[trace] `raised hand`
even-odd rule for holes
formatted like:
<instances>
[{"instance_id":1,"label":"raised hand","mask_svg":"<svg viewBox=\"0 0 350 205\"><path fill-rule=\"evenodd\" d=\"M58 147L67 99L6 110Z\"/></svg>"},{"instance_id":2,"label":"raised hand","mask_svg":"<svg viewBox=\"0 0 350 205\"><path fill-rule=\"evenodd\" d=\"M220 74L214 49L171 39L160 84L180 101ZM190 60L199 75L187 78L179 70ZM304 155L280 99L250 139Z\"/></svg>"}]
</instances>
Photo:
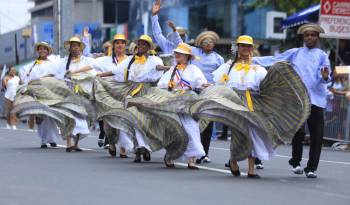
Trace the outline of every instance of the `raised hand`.
<instances>
[{"instance_id":1,"label":"raised hand","mask_svg":"<svg viewBox=\"0 0 350 205\"><path fill-rule=\"evenodd\" d=\"M173 21L168 21L167 24L173 31L174 33L176 31L176 27Z\"/></svg>"},{"instance_id":2,"label":"raised hand","mask_svg":"<svg viewBox=\"0 0 350 205\"><path fill-rule=\"evenodd\" d=\"M152 10L152 14L153 16L158 14L160 10L161 6L161 2L162 4L161 0L157 0L153 6Z\"/></svg>"},{"instance_id":3,"label":"raised hand","mask_svg":"<svg viewBox=\"0 0 350 205\"><path fill-rule=\"evenodd\" d=\"M321 74L323 79L327 81L328 80L330 71L329 70L327 67L323 67L325 68L321 69Z\"/></svg>"},{"instance_id":4,"label":"raised hand","mask_svg":"<svg viewBox=\"0 0 350 205\"><path fill-rule=\"evenodd\" d=\"M83 37L89 37L90 33L89 32L89 28L88 27L84 27L83 30L83 34L82 32Z\"/></svg>"}]
</instances>

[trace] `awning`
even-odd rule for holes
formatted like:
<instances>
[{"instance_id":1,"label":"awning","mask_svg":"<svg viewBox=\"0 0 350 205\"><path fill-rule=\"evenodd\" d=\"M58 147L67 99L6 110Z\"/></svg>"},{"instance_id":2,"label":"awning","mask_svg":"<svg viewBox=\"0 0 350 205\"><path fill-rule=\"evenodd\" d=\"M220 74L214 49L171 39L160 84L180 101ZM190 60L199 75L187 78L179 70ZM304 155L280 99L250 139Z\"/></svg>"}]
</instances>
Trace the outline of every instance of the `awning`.
<instances>
[{"instance_id":1,"label":"awning","mask_svg":"<svg viewBox=\"0 0 350 205\"><path fill-rule=\"evenodd\" d=\"M319 12L320 6L320 4L316 4L300 11L288 17L281 22L282 29L290 28L293 27L298 26L305 23L314 22L314 23L318 21Z\"/></svg>"}]
</instances>

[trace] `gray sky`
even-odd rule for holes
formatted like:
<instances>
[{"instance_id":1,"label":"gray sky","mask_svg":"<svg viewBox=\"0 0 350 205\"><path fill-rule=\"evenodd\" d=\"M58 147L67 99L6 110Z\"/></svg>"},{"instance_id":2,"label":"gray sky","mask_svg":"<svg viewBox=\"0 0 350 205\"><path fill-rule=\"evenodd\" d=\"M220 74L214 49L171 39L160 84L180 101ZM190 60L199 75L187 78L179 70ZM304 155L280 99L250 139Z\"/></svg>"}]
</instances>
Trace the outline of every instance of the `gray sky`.
<instances>
[{"instance_id":1,"label":"gray sky","mask_svg":"<svg viewBox=\"0 0 350 205\"><path fill-rule=\"evenodd\" d=\"M29 24L30 20L30 14L28 11L28 9L34 6L34 3L27 0L0 0L0 34L2 34L10 31L15 30Z\"/></svg>"}]
</instances>

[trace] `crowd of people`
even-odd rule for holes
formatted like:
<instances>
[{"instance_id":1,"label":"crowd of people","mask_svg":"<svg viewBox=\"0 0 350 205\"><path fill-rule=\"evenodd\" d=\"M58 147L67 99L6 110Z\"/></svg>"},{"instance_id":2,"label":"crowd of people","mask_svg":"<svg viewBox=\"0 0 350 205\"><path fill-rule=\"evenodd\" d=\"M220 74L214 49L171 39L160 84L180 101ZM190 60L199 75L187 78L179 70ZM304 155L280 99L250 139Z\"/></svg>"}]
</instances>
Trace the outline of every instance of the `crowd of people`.
<instances>
[{"instance_id":1,"label":"crowd of people","mask_svg":"<svg viewBox=\"0 0 350 205\"><path fill-rule=\"evenodd\" d=\"M56 140L61 137L67 142L66 152L80 152L79 142L90 133L90 126L98 122L101 132L98 143L100 147L109 144L108 149L110 156L115 157L118 151L121 158L127 158L130 153L135 153L134 162L150 161L152 153L165 148L164 165L169 168L175 168L174 160L186 160L190 169L198 169L197 164L210 162L209 154L210 142L215 123L220 123L231 131L230 157L227 165L234 176L240 176L240 170L237 162L248 159L248 178L260 178L253 165L257 162L262 169L261 160L268 160L274 156L276 145L293 142L292 158L288 161L296 175L305 173L308 178L315 178L321 152L324 120L323 113L326 106L327 85L331 80L330 64L326 53L317 47L320 33L324 32L322 28L316 24L305 24L299 28L298 34L303 35L304 47L291 49L277 56L253 57L254 39L247 35L242 35L232 41L232 58L225 61L214 49L219 37L214 31L204 31L198 35L193 47L185 42L186 30L169 21L168 25L173 31L165 37L158 22L158 14L161 8L161 1L157 0L152 9L151 19L153 39L147 35L142 35L134 42L130 43L124 34L118 34L109 42L105 44L105 54L93 55L83 51L90 45L78 37L73 37L63 43L69 55L61 59L50 57L53 51L50 45L44 42L35 43L35 50L38 56L36 60L20 71L20 79L15 76L15 71L11 70L5 86L7 87L6 102L11 112L8 112L8 127L15 127L14 119L28 117L31 121L36 122L41 143L41 148L56 147ZM302 144L305 134L305 123L307 123L311 138L309 160L305 169L301 168ZM166 58L160 58L154 51L157 43L163 54L168 54ZM22 81L18 89L12 89Z\"/></svg>"}]
</instances>

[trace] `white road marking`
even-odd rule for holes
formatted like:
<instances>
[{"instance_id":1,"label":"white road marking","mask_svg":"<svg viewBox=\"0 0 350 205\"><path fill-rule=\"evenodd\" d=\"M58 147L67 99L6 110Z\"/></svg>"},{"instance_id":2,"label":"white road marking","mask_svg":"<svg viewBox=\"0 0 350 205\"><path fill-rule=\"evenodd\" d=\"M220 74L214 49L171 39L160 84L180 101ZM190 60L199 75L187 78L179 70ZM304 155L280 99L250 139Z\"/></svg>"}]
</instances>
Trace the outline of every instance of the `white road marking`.
<instances>
[{"instance_id":1,"label":"white road marking","mask_svg":"<svg viewBox=\"0 0 350 205\"><path fill-rule=\"evenodd\" d=\"M350 162L337 161L323 160L322 159L320 160L321 162L330 163L337 164L350 165ZM230 149L217 147L210 147L210 149L217 150L226 151L230 151ZM277 157L284 158L291 158L291 156L283 155L276 155L278 154L274 155ZM307 158L302 158L302 160L306 161L309 159Z\"/></svg>"}]
</instances>

